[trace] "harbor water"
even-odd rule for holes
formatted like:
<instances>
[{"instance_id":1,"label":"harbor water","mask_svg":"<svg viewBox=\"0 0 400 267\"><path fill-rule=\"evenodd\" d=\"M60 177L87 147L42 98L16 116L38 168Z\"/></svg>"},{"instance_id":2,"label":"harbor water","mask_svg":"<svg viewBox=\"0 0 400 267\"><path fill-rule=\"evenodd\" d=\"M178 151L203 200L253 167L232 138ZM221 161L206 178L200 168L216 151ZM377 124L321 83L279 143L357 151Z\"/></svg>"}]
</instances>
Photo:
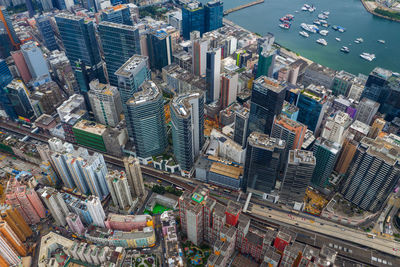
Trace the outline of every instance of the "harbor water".
<instances>
[{"instance_id":1,"label":"harbor water","mask_svg":"<svg viewBox=\"0 0 400 267\"><path fill-rule=\"evenodd\" d=\"M344 70L354 74L362 73L367 75L374 67L378 66L392 70L400 73L400 22L395 22L374 16L366 11L360 0L322 0L306 2L297 0L267 0L263 3L234 12L224 17L253 32L263 35L270 31L276 36L276 42L309 59L337 70ZM299 34L301 23L313 24L313 20L324 11L330 11L329 17L327 20L330 26L326 28L329 32L327 36L309 33L311 37L305 38ZM279 19L287 14L291 14L295 16L290 29L286 30L279 27ZM225 0L224 9L232 8L249 2L252 0ZM371 53L376 55L376 59L370 62L360 57L363 52ZM316 6L316 12L301 11L301 7L305 4ZM346 31L341 33L332 29L332 24L344 27ZM329 43L326 47L315 42L320 38L324 38ZM351 52L347 54L339 51L342 46L348 46ZM353 43L356 38L363 38L364 42L360 44ZM385 45L376 41L380 39L385 40ZM339 37L341 41L336 41L334 37ZM325 28L320 25L320 30Z\"/></svg>"}]
</instances>

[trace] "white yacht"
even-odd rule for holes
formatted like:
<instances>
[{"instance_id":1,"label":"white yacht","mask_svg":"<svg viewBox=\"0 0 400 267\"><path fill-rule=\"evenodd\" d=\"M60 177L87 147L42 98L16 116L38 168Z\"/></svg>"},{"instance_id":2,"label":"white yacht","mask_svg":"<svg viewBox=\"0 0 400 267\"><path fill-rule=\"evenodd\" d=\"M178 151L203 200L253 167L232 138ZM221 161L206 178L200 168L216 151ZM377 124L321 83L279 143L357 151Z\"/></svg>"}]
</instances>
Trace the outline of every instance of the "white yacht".
<instances>
[{"instance_id":1,"label":"white yacht","mask_svg":"<svg viewBox=\"0 0 400 267\"><path fill-rule=\"evenodd\" d=\"M326 46L328 44L326 40L322 38L321 38L316 41L316 42L324 46Z\"/></svg>"},{"instance_id":2,"label":"white yacht","mask_svg":"<svg viewBox=\"0 0 400 267\"><path fill-rule=\"evenodd\" d=\"M328 30L320 30L319 33L320 34L323 36L327 36L329 32Z\"/></svg>"},{"instance_id":3,"label":"white yacht","mask_svg":"<svg viewBox=\"0 0 400 267\"><path fill-rule=\"evenodd\" d=\"M309 36L309 34L305 31L301 31L298 33L304 37L308 38Z\"/></svg>"},{"instance_id":4,"label":"white yacht","mask_svg":"<svg viewBox=\"0 0 400 267\"><path fill-rule=\"evenodd\" d=\"M375 54L372 54L363 52L364 53L360 54L360 57L366 60L371 61L375 59L376 58Z\"/></svg>"},{"instance_id":5,"label":"white yacht","mask_svg":"<svg viewBox=\"0 0 400 267\"><path fill-rule=\"evenodd\" d=\"M341 41L341 39L337 37L334 39L339 42Z\"/></svg>"}]
</instances>

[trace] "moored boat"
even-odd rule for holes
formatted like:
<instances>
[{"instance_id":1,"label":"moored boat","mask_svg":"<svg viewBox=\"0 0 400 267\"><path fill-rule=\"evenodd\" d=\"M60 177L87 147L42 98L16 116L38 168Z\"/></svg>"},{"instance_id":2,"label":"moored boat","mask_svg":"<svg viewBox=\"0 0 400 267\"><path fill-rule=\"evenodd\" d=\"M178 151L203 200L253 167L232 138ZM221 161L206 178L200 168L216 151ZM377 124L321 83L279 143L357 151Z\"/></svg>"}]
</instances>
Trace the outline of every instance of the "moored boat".
<instances>
[{"instance_id":1,"label":"moored boat","mask_svg":"<svg viewBox=\"0 0 400 267\"><path fill-rule=\"evenodd\" d=\"M316 42L324 46L326 46L328 44L326 40L322 38L321 38L317 40L316 41Z\"/></svg>"}]
</instances>

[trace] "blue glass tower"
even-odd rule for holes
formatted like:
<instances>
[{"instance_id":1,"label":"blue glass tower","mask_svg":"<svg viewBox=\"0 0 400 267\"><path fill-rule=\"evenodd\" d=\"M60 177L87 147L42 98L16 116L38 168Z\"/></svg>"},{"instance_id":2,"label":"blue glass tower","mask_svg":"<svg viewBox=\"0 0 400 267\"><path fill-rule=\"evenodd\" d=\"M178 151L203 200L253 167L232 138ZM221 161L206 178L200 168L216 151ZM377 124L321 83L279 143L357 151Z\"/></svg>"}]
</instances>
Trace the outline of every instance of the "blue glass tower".
<instances>
[{"instance_id":1,"label":"blue glass tower","mask_svg":"<svg viewBox=\"0 0 400 267\"><path fill-rule=\"evenodd\" d=\"M138 29L134 27L115 23L107 22L104 21L99 24L98 30L100 35L109 79L109 83L114 86L118 86L118 79L115 73L129 58L136 54L140 54L140 39Z\"/></svg>"},{"instance_id":2,"label":"blue glass tower","mask_svg":"<svg viewBox=\"0 0 400 267\"><path fill-rule=\"evenodd\" d=\"M37 25L42 36L46 47L51 51L59 49L58 45L57 45L54 32L50 22L50 18L43 16L41 16L36 18Z\"/></svg>"},{"instance_id":3,"label":"blue glass tower","mask_svg":"<svg viewBox=\"0 0 400 267\"><path fill-rule=\"evenodd\" d=\"M218 0L214 0L216 1L211 1L206 4L204 8L205 10L205 32L207 32L215 30L223 26L223 2Z\"/></svg>"},{"instance_id":4,"label":"blue glass tower","mask_svg":"<svg viewBox=\"0 0 400 267\"><path fill-rule=\"evenodd\" d=\"M17 119L17 115L16 115L9 99L7 95L7 92L5 88L13 79L12 75L5 61L6 60L0 60L0 108L4 110L10 118L14 120Z\"/></svg>"},{"instance_id":5,"label":"blue glass tower","mask_svg":"<svg viewBox=\"0 0 400 267\"><path fill-rule=\"evenodd\" d=\"M17 116L20 116L31 121L34 119L35 114L32 106L28 96L28 90L22 81L18 80L12 80L7 86L6 84L5 90L8 96L8 98L14 111Z\"/></svg>"},{"instance_id":6,"label":"blue glass tower","mask_svg":"<svg viewBox=\"0 0 400 267\"><path fill-rule=\"evenodd\" d=\"M162 30L158 30L156 31L150 32L147 39L148 43L148 49L150 65L152 69L156 69L161 71L162 68L172 63L172 56L171 37L168 33Z\"/></svg>"},{"instance_id":7,"label":"blue glass tower","mask_svg":"<svg viewBox=\"0 0 400 267\"><path fill-rule=\"evenodd\" d=\"M195 31L199 31L201 35L205 32L205 12L204 8L200 2L194 1L195 2L191 2L182 8L182 27L183 35L184 39L189 39L190 37L190 32Z\"/></svg>"},{"instance_id":8,"label":"blue glass tower","mask_svg":"<svg viewBox=\"0 0 400 267\"><path fill-rule=\"evenodd\" d=\"M33 6L32 0L25 0L26 6L28 10L28 13L30 18L34 16L35 12Z\"/></svg>"},{"instance_id":9,"label":"blue glass tower","mask_svg":"<svg viewBox=\"0 0 400 267\"><path fill-rule=\"evenodd\" d=\"M121 6L106 8L108 9L103 10L101 14L101 20L116 23L123 24L132 26L133 24L131 17L130 10L128 6L124 5L119 5Z\"/></svg>"}]
</instances>

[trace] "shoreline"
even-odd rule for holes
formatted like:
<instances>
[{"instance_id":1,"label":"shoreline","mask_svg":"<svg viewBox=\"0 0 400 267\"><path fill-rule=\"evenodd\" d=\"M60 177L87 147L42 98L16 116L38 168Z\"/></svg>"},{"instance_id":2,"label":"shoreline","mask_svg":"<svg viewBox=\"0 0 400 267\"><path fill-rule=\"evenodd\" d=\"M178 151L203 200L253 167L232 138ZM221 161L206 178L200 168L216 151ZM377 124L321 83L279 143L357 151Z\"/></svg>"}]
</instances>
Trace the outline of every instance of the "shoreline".
<instances>
[{"instance_id":1,"label":"shoreline","mask_svg":"<svg viewBox=\"0 0 400 267\"><path fill-rule=\"evenodd\" d=\"M364 0L360 0L366 11L371 14L378 17L393 21L398 22L400 22L400 19L397 19L393 18L377 13L373 10L370 9L367 3L366 5L366 2L368 1ZM376 8L378 8L377 6Z\"/></svg>"}]
</instances>

